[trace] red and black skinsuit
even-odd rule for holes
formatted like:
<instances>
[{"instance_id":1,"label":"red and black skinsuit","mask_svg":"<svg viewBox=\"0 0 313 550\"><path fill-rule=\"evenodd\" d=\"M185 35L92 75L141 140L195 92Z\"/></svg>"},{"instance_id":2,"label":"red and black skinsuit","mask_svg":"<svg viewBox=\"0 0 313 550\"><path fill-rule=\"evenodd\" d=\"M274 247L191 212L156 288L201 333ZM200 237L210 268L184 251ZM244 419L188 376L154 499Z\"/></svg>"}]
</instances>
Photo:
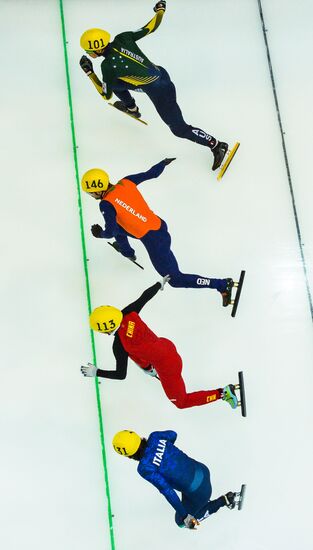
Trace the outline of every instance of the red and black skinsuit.
<instances>
[{"instance_id":1,"label":"red and black skinsuit","mask_svg":"<svg viewBox=\"0 0 313 550\"><path fill-rule=\"evenodd\" d=\"M163 388L168 398L180 409L207 404L220 399L222 394L222 389L199 391L190 393L186 392L185 384L181 374L182 370L182 360L173 343L166 338L156 336L142 320L138 314L147 302L154 297L161 287L159 282L149 288L135 301L122 310L123 318L120 326L115 335L113 346L113 352L116 359L116 370L112 371L97 369L97 376L99 377L122 380L126 378L128 360L128 356L142 369L147 370L153 367L157 373Z\"/></svg>"}]
</instances>

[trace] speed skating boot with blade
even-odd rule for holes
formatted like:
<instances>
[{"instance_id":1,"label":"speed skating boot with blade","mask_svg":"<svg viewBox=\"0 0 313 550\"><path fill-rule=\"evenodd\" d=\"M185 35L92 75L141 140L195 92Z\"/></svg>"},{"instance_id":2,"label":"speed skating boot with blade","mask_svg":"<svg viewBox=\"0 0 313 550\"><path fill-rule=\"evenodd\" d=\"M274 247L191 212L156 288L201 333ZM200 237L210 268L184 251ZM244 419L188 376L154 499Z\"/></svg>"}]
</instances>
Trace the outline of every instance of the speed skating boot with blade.
<instances>
[{"instance_id":1,"label":"speed skating boot with blade","mask_svg":"<svg viewBox=\"0 0 313 550\"><path fill-rule=\"evenodd\" d=\"M214 148L213 147L212 151L214 158L212 169L214 171L221 166L221 165L228 150L228 144L224 142L220 142L218 141Z\"/></svg>"},{"instance_id":2,"label":"speed skating boot with blade","mask_svg":"<svg viewBox=\"0 0 313 550\"><path fill-rule=\"evenodd\" d=\"M223 393L222 400L223 400L229 404L233 409L236 409L238 405L238 400L235 393L235 386L232 384L230 384L223 388Z\"/></svg>"}]
</instances>

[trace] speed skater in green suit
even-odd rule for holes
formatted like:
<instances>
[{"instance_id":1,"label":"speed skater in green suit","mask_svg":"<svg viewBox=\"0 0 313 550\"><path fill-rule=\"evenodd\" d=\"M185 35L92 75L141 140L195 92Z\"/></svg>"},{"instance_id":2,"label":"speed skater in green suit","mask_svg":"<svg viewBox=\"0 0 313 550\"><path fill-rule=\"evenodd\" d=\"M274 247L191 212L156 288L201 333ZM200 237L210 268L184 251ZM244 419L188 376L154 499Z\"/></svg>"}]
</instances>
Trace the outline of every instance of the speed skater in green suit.
<instances>
[{"instance_id":1,"label":"speed skater in green suit","mask_svg":"<svg viewBox=\"0 0 313 550\"><path fill-rule=\"evenodd\" d=\"M166 9L166 0L156 2L154 7L155 15L149 22L138 30L119 33L110 43L110 34L104 30L95 28L85 31L81 37L80 44L89 56L93 58L103 57L104 59L101 64L102 82L94 72L91 60L85 54L80 61L80 66L91 80L102 97L107 100L111 98L113 93L120 99L113 104L119 109L137 118L141 117L139 110L129 90L146 93L154 105L161 118L177 137L184 138L210 148L214 157L212 171L220 167L228 149L228 144L218 140L206 131L186 123L176 99L176 89L167 71L162 67L152 63L137 45L137 41L155 31L161 23Z\"/></svg>"}]
</instances>

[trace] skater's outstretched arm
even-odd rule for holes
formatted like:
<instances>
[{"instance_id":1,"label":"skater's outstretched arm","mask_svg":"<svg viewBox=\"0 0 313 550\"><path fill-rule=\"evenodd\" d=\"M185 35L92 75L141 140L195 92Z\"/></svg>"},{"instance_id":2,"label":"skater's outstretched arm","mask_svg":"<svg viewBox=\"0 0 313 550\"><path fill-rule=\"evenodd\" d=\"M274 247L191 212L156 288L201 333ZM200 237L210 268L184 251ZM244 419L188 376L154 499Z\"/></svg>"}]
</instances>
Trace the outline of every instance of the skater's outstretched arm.
<instances>
[{"instance_id":1,"label":"skater's outstretched arm","mask_svg":"<svg viewBox=\"0 0 313 550\"><path fill-rule=\"evenodd\" d=\"M130 33L135 41L137 41L142 38L155 31L160 25L162 21L166 8L166 1L165 0L155 3L154 10L156 14L148 23L138 30Z\"/></svg>"},{"instance_id":2,"label":"skater's outstretched arm","mask_svg":"<svg viewBox=\"0 0 313 550\"><path fill-rule=\"evenodd\" d=\"M144 306L145 306L147 302L153 298L161 288L162 286L160 282L158 282L153 285L144 291L140 297L135 301L127 306L122 310L123 315L133 312L139 313Z\"/></svg>"},{"instance_id":3,"label":"skater's outstretched arm","mask_svg":"<svg viewBox=\"0 0 313 550\"><path fill-rule=\"evenodd\" d=\"M160 176L164 170L165 166L166 166L175 159L164 159L158 163L150 168L148 171L136 174L129 175L124 178L130 180L137 185L147 180L156 178Z\"/></svg>"},{"instance_id":4,"label":"skater's outstretched arm","mask_svg":"<svg viewBox=\"0 0 313 550\"><path fill-rule=\"evenodd\" d=\"M90 79L100 95L104 98L102 99L108 100L112 98L113 93L112 89L108 85L108 84L104 82L102 83L99 79L95 73L91 73L89 76Z\"/></svg>"},{"instance_id":5,"label":"skater's outstretched arm","mask_svg":"<svg viewBox=\"0 0 313 550\"><path fill-rule=\"evenodd\" d=\"M121 343L120 339L117 334L114 339L113 347L113 351L116 361L116 370L113 371L97 369L96 375L99 377L113 379L124 380L127 374L128 356L127 352L126 352Z\"/></svg>"},{"instance_id":6,"label":"skater's outstretched arm","mask_svg":"<svg viewBox=\"0 0 313 550\"><path fill-rule=\"evenodd\" d=\"M103 238L108 239L113 238L118 231L119 231L119 227L116 221L116 212L114 208L111 204L104 200L102 200L99 205L100 210L104 218L105 222L105 230L100 225L96 224L92 226L91 231L94 236L98 238Z\"/></svg>"},{"instance_id":7,"label":"skater's outstretched arm","mask_svg":"<svg viewBox=\"0 0 313 550\"><path fill-rule=\"evenodd\" d=\"M100 95L106 100L109 100L112 96L112 91L111 86L104 81L103 83L101 82L96 74L93 70L93 65L91 61L88 57L84 55L80 60L80 65L82 69L90 79Z\"/></svg>"}]
</instances>

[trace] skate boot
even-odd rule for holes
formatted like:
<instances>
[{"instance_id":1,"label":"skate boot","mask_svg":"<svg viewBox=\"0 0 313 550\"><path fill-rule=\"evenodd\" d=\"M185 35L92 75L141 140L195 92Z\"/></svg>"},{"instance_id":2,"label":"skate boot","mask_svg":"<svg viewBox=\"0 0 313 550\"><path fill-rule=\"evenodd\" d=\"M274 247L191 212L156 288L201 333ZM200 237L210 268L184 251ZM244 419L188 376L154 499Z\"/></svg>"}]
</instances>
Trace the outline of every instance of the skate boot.
<instances>
[{"instance_id":1,"label":"skate boot","mask_svg":"<svg viewBox=\"0 0 313 550\"><path fill-rule=\"evenodd\" d=\"M113 241L115 242L111 243L113 247L117 252L121 252L119 244L118 245L117 241Z\"/></svg>"},{"instance_id":2,"label":"skate boot","mask_svg":"<svg viewBox=\"0 0 313 550\"><path fill-rule=\"evenodd\" d=\"M119 245L117 241L112 242L114 243L110 243L116 251L124 255L121 251L120 245ZM132 261L136 261L137 258L135 254L132 256L124 256L127 258L131 260Z\"/></svg>"},{"instance_id":3,"label":"skate boot","mask_svg":"<svg viewBox=\"0 0 313 550\"><path fill-rule=\"evenodd\" d=\"M228 150L228 144L224 142L220 142L218 141L214 148L213 147L212 151L214 158L214 160L212 168L213 171L220 167L226 154Z\"/></svg>"},{"instance_id":4,"label":"skate boot","mask_svg":"<svg viewBox=\"0 0 313 550\"><path fill-rule=\"evenodd\" d=\"M121 101L117 101L113 103L114 107L121 111L122 111L136 118L140 118L141 116L141 112L140 114L139 109L136 105L133 107L126 107L126 105Z\"/></svg>"},{"instance_id":5,"label":"skate boot","mask_svg":"<svg viewBox=\"0 0 313 550\"><path fill-rule=\"evenodd\" d=\"M234 283L233 279L229 278L227 278L226 281L226 287L224 291L220 291L223 301L223 307L227 307L231 302L231 294Z\"/></svg>"},{"instance_id":6,"label":"skate boot","mask_svg":"<svg viewBox=\"0 0 313 550\"><path fill-rule=\"evenodd\" d=\"M238 405L238 400L235 393L235 386L232 384L230 384L223 388L222 393L223 391L222 400L223 400L227 402L234 409L236 409Z\"/></svg>"},{"instance_id":7,"label":"skate boot","mask_svg":"<svg viewBox=\"0 0 313 550\"><path fill-rule=\"evenodd\" d=\"M236 498L236 493L230 492L229 492L225 495L223 495L226 503L226 506L230 509L234 509L236 505L235 496Z\"/></svg>"}]
</instances>

